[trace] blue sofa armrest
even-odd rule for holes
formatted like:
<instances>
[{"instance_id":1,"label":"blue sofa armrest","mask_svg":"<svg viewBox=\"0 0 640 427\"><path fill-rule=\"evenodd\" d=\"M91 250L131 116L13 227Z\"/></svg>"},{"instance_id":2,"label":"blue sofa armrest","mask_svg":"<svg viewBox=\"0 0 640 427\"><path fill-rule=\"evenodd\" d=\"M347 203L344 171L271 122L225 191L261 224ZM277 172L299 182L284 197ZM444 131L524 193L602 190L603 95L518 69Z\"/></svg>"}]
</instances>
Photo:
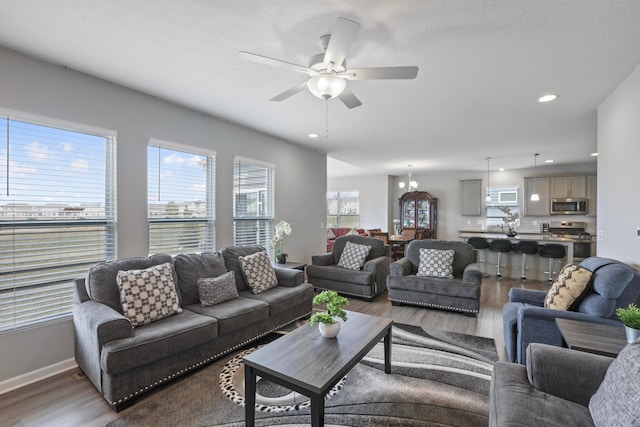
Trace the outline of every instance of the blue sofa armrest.
<instances>
[{"instance_id":1,"label":"blue sofa armrest","mask_svg":"<svg viewBox=\"0 0 640 427\"><path fill-rule=\"evenodd\" d=\"M547 309L542 307L523 306L518 310L517 321L517 362L525 365L526 357L526 349L530 343L544 343L560 347L564 347L564 340L558 327L555 320L559 318L596 323L618 325L619 323L617 320L598 318L578 312Z\"/></svg>"},{"instance_id":2,"label":"blue sofa armrest","mask_svg":"<svg viewBox=\"0 0 640 427\"><path fill-rule=\"evenodd\" d=\"M312 265L320 266L324 266L335 265L336 263L334 256L332 252L330 252L325 254L317 255L312 256Z\"/></svg>"},{"instance_id":3,"label":"blue sofa armrest","mask_svg":"<svg viewBox=\"0 0 640 427\"><path fill-rule=\"evenodd\" d=\"M276 274L278 281L278 286L294 287L304 282L304 272L300 270L280 267L274 265L274 270Z\"/></svg>"},{"instance_id":4,"label":"blue sofa armrest","mask_svg":"<svg viewBox=\"0 0 640 427\"><path fill-rule=\"evenodd\" d=\"M509 293L509 302L517 302L540 307L543 307L545 298L548 292L544 291L535 290L516 288L512 288Z\"/></svg>"}]
</instances>

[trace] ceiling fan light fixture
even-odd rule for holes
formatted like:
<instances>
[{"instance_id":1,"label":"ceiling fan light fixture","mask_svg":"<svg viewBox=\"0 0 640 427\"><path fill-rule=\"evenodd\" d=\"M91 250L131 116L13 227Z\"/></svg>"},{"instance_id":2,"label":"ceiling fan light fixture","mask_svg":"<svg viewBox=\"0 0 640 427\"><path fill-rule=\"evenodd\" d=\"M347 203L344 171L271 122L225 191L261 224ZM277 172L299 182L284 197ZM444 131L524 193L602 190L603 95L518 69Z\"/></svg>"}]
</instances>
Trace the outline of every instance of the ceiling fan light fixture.
<instances>
[{"instance_id":1,"label":"ceiling fan light fixture","mask_svg":"<svg viewBox=\"0 0 640 427\"><path fill-rule=\"evenodd\" d=\"M308 88L312 94L321 99L330 99L338 96L343 92L346 87L346 81L343 79L332 74L324 73L310 78L307 83Z\"/></svg>"}]
</instances>

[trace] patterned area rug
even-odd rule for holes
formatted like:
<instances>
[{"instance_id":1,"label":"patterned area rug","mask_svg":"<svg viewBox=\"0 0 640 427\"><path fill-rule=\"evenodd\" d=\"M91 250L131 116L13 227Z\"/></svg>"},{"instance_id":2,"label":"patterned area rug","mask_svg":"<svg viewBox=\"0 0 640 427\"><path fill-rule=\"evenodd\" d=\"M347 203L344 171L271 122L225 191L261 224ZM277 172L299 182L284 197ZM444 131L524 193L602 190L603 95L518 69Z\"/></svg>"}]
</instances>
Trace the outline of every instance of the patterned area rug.
<instances>
[{"instance_id":1,"label":"patterned area rug","mask_svg":"<svg viewBox=\"0 0 640 427\"><path fill-rule=\"evenodd\" d=\"M379 344L328 393L325 403L325 424L335 426L469 426L488 425L488 392L493 362L498 359L493 339L438 331L427 331L415 326L393 324L392 375L384 374L383 344ZM244 425L244 393L242 356L258 348L252 347L233 354L153 392L132 407L120 413L119 418L109 423L107 427L157 426L162 425L239 427ZM309 398L262 379L257 386L256 426L286 426L309 425Z\"/></svg>"}]
</instances>

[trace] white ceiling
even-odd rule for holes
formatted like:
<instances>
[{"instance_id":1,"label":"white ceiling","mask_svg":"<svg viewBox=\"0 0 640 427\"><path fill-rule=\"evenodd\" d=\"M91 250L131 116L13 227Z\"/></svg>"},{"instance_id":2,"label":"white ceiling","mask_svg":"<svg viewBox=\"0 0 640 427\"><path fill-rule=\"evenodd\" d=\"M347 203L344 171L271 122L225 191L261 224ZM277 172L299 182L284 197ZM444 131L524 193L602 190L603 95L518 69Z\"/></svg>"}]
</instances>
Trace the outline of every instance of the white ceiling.
<instances>
[{"instance_id":1,"label":"white ceiling","mask_svg":"<svg viewBox=\"0 0 640 427\"><path fill-rule=\"evenodd\" d=\"M396 0L209 0L0 0L0 44L16 50L323 151L337 162L330 162L330 177L352 173L405 175L410 163L415 173L433 170L486 170L486 156L492 156L492 166L513 169L533 166L533 153L540 153L539 161L554 159L557 164L596 161L589 155L596 150L596 107L640 62L640 0ZM348 67L417 65L420 69L415 80L387 80L349 81L349 86L364 104L350 111L338 100L328 101L329 135L325 138L325 102L305 91L277 104L268 99L305 80L306 75L239 59L238 52L243 50L307 66L311 55L322 52L317 39L330 32L337 16L358 21L362 26L347 56ZM558 93L558 101L540 105L536 98L548 92ZM320 133L318 140L306 137L309 132Z\"/></svg>"}]
</instances>

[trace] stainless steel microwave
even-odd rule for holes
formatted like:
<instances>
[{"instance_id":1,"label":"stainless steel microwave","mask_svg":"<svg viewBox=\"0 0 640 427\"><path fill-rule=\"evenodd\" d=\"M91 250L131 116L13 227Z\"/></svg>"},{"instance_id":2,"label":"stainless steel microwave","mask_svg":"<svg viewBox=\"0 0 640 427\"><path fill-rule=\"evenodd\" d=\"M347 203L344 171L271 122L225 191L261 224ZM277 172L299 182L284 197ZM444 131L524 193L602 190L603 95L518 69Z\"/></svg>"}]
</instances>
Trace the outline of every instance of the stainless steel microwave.
<instances>
[{"instance_id":1,"label":"stainless steel microwave","mask_svg":"<svg viewBox=\"0 0 640 427\"><path fill-rule=\"evenodd\" d=\"M588 199L582 198L551 198L551 215L584 215L588 214Z\"/></svg>"}]
</instances>

